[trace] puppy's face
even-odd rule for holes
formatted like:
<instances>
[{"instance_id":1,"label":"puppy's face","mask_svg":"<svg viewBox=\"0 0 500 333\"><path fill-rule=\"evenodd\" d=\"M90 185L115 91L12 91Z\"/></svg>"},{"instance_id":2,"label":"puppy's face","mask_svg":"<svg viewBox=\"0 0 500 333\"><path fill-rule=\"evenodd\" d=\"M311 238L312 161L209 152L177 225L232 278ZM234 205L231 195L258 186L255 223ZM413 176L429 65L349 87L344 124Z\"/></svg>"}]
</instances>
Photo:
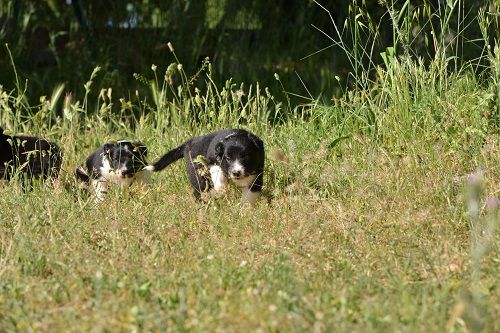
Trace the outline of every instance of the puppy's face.
<instances>
[{"instance_id":1,"label":"puppy's face","mask_svg":"<svg viewBox=\"0 0 500 333\"><path fill-rule=\"evenodd\" d=\"M132 177L146 165L145 158L147 153L146 148L141 142L133 143L129 141L120 141L115 144L105 144L103 155L103 164L105 167L109 167L109 172L114 174L119 177L124 178L128 178Z\"/></svg>"},{"instance_id":2,"label":"puppy's face","mask_svg":"<svg viewBox=\"0 0 500 333\"><path fill-rule=\"evenodd\" d=\"M263 148L258 143L246 136L232 136L234 137L229 137L217 144L216 148L217 158L220 164L221 168L232 181L241 180L253 176L262 171L263 163Z\"/></svg>"}]
</instances>

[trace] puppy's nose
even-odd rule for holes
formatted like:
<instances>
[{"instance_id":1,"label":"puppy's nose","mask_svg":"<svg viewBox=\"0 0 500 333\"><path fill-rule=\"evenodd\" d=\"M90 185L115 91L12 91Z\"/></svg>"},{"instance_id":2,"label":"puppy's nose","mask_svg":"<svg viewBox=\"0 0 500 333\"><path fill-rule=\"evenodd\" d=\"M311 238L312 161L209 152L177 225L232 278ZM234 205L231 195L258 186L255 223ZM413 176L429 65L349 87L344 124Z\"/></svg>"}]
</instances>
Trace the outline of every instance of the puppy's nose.
<instances>
[{"instance_id":1,"label":"puppy's nose","mask_svg":"<svg viewBox=\"0 0 500 333\"><path fill-rule=\"evenodd\" d=\"M237 178L241 176L241 171L240 171L236 170L238 171L233 171L232 174L233 177Z\"/></svg>"},{"instance_id":2,"label":"puppy's nose","mask_svg":"<svg viewBox=\"0 0 500 333\"><path fill-rule=\"evenodd\" d=\"M133 173L133 171L131 170L125 169L127 170L121 170L120 174L121 174L122 177L127 177L132 175Z\"/></svg>"}]
</instances>

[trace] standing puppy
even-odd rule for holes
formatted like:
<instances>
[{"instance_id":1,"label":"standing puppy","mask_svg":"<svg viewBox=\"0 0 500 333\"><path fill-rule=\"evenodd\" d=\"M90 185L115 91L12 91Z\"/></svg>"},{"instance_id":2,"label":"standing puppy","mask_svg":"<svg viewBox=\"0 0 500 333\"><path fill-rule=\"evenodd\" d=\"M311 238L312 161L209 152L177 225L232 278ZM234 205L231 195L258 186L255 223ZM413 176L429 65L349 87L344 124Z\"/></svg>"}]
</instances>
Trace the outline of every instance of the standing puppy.
<instances>
[{"instance_id":1,"label":"standing puppy","mask_svg":"<svg viewBox=\"0 0 500 333\"><path fill-rule=\"evenodd\" d=\"M58 177L62 161L62 153L58 146L42 138L22 135L16 136L5 135L3 130L0 126L0 178L9 180L19 172L21 179L25 177L29 180L36 178L46 179L50 178L54 179Z\"/></svg>"},{"instance_id":2,"label":"standing puppy","mask_svg":"<svg viewBox=\"0 0 500 333\"><path fill-rule=\"evenodd\" d=\"M224 190L229 180L242 189L242 203L254 203L260 195L262 189L265 152L262 140L248 131L240 129L225 129L204 135L192 138L164 155L155 163L146 167L145 170L154 171L160 171L172 163L184 157L188 174L193 190L194 195L199 201L202 192L209 191L212 187L217 193Z\"/></svg>"},{"instance_id":3,"label":"standing puppy","mask_svg":"<svg viewBox=\"0 0 500 333\"><path fill-rule=\"evenodd\" d=\"M105 144L94 151L88 156L84 164L78 167L75 172L77 179L83 182L87 185L92 185L95 189L97 201L101 201L107 192L110 184L116 184L123 188L131 185L134 181L143 182L145 177L143 169L146 165L147 148L143 143L136 141L121 140L115 143L111 142Z\"/></svg>"}]
</instances>

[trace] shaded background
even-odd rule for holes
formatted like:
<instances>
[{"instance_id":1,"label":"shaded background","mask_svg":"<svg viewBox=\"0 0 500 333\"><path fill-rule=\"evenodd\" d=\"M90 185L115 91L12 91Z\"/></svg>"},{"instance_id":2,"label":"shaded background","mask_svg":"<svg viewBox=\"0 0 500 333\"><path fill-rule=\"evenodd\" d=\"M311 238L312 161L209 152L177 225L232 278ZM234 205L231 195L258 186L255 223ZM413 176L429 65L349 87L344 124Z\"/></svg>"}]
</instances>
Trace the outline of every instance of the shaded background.
<instances>
[{"instance_id":1,"label":"shaded background","mask_svg":"<svg viewBox=\"0 0 500 333\"><path fill-rule=\"evenodd\" d=\"M353 18L361 11L380 24L371 57L377 63L382 63L379 54L393 44L393 27L387 11L389 5L398 10L405 2L339 0L335 1L319 1L324 8L310 0L259 0L249 1L227 0L37 0L1 0L0 6L0 83L7 90L14 89L14 72L5 43L9 44L18 74L23 79L28 79L27 94L35 103L41 95L49 95L57 83L65 83L66 91L71 91L80 99L84 92L83 85L87 82L94 67L103 67L96 80L100 88L113 88L113 97L129 97L137 90L147 93L148 87L134 79L134 73L140 73L147 77L152 78L151 65L156 64L160 74L175 60L166 43L171 42L180 61L189 75L193 75L207 56L211 60L213 78L220 85L230 78L236 83L259 84L278 96L283 90L273 75L278 73L286 90L298 95L317 97L327 102L344 89L355 84L347 75L353 69L342 50L333 44L339 40L334 23L338 26L347 45L353 45L352 29L345 25L346 19ZM451 19L449 31L443 40L458 45L451 53L460 55L460 62L479 58L483 49L479 27L474 21L480 8L487 8L490 0L460 2L461 9ZM423 22L407 42L414 55L428 60L434 57L429 23ZM412 11L426 4L434 11L429 17L442 15L449 1L439 0L411 0ZM361 31L358 42L372 42L367 28ZM307 103L307 99L291 95L292 104ZM454 34L458 31L464 37L465 43L454 43ZM96 95L100 89L94 89Z\"/></svg>"}]
</instances>

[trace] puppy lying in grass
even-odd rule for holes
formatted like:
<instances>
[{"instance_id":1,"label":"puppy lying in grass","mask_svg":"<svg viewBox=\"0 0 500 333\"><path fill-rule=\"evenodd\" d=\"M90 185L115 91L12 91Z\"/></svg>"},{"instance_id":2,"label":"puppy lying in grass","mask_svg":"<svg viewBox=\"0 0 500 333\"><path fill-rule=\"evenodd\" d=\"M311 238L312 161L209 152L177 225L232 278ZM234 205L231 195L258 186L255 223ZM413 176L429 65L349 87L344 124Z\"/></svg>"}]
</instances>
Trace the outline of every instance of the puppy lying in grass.
<instances>
[{"instance_id":1,"label":"puppy lying in grass","mask_svg":"<svg viewBox=\"0 0 500 333\"><path fill-rule=\"evenodd\" d=\"M57 179L60 170L62 161L62 152L58 146L42 138L22 135L12 136L4 134L4 130L0 126L0 178L8 180L18 175L21 181L30 181L34 179Z\"/></svg>"},{"instance_id":2,"label":"puppy lying in grass","mask_svg":"<svg viewBox=\"0 0 500 333\"><path fill-rule=\"evenodd\" d=\"M142 170L147 164L147 148L142 142L136 141L123 140L116 142L108 142L91 153L87 158L84 165L77 167L75 174L77 179L85 184L94 188L97 202L103 200L111 184L117 185L122 188L128 187L134 182L142 183L146 181L147 171Z\"/></svg>"},{"instance_id":3,"label":"puppy lying in grass","mask_svg":"<svg viewBox=\"0 0 500 333\"><path fill-rule=\"evenodd\" d=\"M242 189L242 204L248 203L252 204L257 200L261 193L263 185L263 176L265 152L262 140L255 135L243 129L226 129L192 138L168 152L153 164L144 168L149 171L161 171L172 163L184 157L189 178L196 199L200 201L201 193L206 192L213 188L217 192L223 192L230 181Z\"/></svg>"}]
</instances>

